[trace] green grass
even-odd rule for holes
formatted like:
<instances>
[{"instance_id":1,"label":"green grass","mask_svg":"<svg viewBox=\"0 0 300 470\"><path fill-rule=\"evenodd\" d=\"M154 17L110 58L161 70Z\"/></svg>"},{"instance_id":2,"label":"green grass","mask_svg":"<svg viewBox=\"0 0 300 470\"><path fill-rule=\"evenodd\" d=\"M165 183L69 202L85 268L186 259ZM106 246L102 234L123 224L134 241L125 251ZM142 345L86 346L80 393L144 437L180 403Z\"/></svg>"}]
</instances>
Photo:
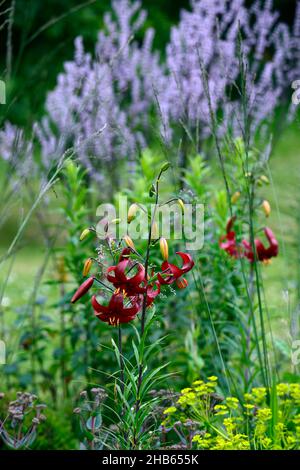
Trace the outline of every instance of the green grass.
<instances>
[{"instance_id":1,"label":"green grass","mask_svg":"<svg viewBox=\"0 0 300 470\"><path fill-rule=\"evenodd\" d=\"M18 307L27 302L32 292L34 280L38 273L44 259L45 250L42 246L36 245L38 246L27 246L19 250L16 254L7 284L2 302L3 306ZM6 278L9 270L10 261L7 261L1 266L0 281L1 285Z\"/></svg>"},{"instance_id":2,"label":"green grass","mask_svg":"<svg viewBox=\"0 0 300 470\"><path fill-rule=\"evenodd\" d=\"M272 207L272 213L267 223L275 232L280 244L280 256L273 260L272 264L263 269L266 288L266 293L269 307L272 312L272 317L277 318L280 322L287 319L287 303L284 291L289 293L290 301L292 308L299 300L297 297L297 284L300 280L297 279L297 273L299 261L299 249L298 245L299 233L299 227L297 222L300 212L300 198L298 192L300 180L299 152L300 144L300 131L297 124L286 131L281 138L270 161L270 175L272 179L272 184L262 192L270 202Z\"/></svg>"}]
</instances>

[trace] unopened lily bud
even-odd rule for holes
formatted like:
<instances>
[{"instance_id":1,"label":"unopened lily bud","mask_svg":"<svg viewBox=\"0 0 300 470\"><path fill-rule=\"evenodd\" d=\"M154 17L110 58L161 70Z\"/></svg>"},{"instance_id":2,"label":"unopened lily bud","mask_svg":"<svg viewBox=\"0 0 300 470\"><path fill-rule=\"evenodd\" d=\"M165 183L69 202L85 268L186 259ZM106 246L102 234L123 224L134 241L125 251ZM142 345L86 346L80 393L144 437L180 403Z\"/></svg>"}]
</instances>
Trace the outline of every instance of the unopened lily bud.
<instances>
[{"instance_id":1,"label":"unopened lily bud","mask_svg":"<svg viewBox=\"0 0 300 470\"><path fill-rule=\"evenodd\" d=\"M151 232L151 237L153 240L157 240L159 237L159 231L158 224L154 221L152 225Z\"/></svg>"},{"instance_id":2,"label":"unopened lily bud","mask_svg":"<svg viewBox=\"0 0 300 470\"><path fill-rule=\"evenodd\" d=\"M165 162L162 166L160 170L160 173L162 173L168 170L170 166L170 162Z\"/></svg>"},{"instance_id":3,"label":"unopened lily bud","mask_svg":"<svg viewBox=\"0 0 300 470\"><path fill-rule=\"evenodd\" d=\"M156 194L156 188L154 184L152 184L149 190L149 196L152 197Z\"/></svg>"},{"instance_id":4,"label":"unopened lily bud","mask_svg":"<svg viewBox=\"0 0 300 470\"><path fill-rule=\"evenodd\" d=\"M181 208L183 213L185 212L185 206L183 201L181 200L183 199L178 199L177 202L180 207Z\"/></svg>"},{"instance_id":5,"label":"unopened lily bud","mask_svg":"<svg viewBox=\"0 0 300 470\"><path fill-rule=\"evenodd\" d=\"M242 194L238 191L236 192L232 195L231 200L232 204L235 204L239 199L241 195Z\"/></svg>"},{"instance_id":6,"label":"unopened lily bud","mask_svg":"<svg viewBox=\"0 0 300 470\"><path fill-rule=\"evenodd\" d=\"M270 182L268 177L264 175L263 174L260 178L260 180L261 182L267 184L267 186Z\"/></svg>"},{"instance_id":7,"label":"unopened lily bud","mask_svg":"<svg viewBox=\"0 0 300 470\"><path fill-rule=\"evenodd\" d=\"M87 228L83 230L80 236L79 240L82 241L89 235L90 231L90 230L91 229Z\"/></svg>"},{"instance_id":8,"label":"unopened lily bud","mask_svg":"<svg viewBox=\"0 0 300 470\"><path fill-rule=\"evenodd\" d=\"M83 275L84 277L88 275L90 271L92 264L92 260L93 259L89 258L85 261L83 269Z\"/></svg>"},{"instance_id":9,"label":"unopened lily bud","mask_svg":"<svg viewBox=\"0 0 300 470\"><path fill-rule=\"evenodd\" d=\"M226 227L226 233L228 233L232 231L234 223L235 223L236 217L237 216L232 216L228 221Z\"/></svg>"},{"instance_id":10,"label":"unopened lily bud","mask_svg":"<svg viewBox=\"0 0 300 470\"><path fill-rule=\"evenodd\" d=\"M94 282L95 277L90 277L79 287L73 296L71 300L71 303L74 303L84 296L92 286Z\"/></svg>"},{"instance_id":11,"label":"unopened lily bud","mask_svg":"<svg viewBox=\"0 0 300 470\"><path fill-rule=\"evenodd\" d=\"M133 249L134 250L135 250L135 246L133 242L133 241L130 236L127 235L123 237L123 239L125 243L128 247Z\"/></svg>"},{"instance_id":12,"label":"unopened lily bud","mask_svg":"<svg viewBox=\"0 0 300 470\"><path fill-rule=\"evenodd\" d=\"M132 222L131 221L135 219L136 215L137 212L139 207L138 206L135 202L134 204L133 203L129 208L127 218L128 224Z\"/></svg>"},{"instance_id":13,"label":"unopened lily bud","mask_svg":"<svg viewBox=\"0 0 300 470\"><path fill-rule=\"evenodd\" d=\"M264 212L266 217L269 217L271 213L271 208L270 203L266 200L264 200L262 204L262 208Z\"/></svg>"},{"instance_id":14,"label":"unopened lily bud","mask_svg":"<svg viewBox=\"0 0 300 470\"><path fill-rule=\"evenodd\" d=\"M160 249L162 256L163 260L166 261L168 260L169 253L168 248L168 244L166 239L162 237L161 239L160 237Z\"/></svg>"},{"instance_id":15,"label":"unopened lily bud","mask_svg":"<svg viewBox=\"0 0 300 470\"><path fill-rule=\"evenodd\" d=\"M188 285L188 281L184 278L179 278L176 280L176 284L179 289L185 289Z\"/></svg>"}]
</instances>

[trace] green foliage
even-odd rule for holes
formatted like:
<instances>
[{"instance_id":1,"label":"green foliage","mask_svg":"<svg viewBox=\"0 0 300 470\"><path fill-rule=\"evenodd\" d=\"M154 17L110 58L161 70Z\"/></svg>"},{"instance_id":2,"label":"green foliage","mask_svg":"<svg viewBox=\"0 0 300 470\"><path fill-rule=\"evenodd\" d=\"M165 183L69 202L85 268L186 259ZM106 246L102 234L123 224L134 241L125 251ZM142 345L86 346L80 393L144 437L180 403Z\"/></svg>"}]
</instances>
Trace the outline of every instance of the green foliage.
<instances>
[{"instance_id":1,"label":"green foliage","mask_svg":"<svg viewBox=\"0 0 300 470\"><path fill-rule=\"evenodd\" d=\"M224 398L216 394L217 388L217 377L210 377L207 382L200 380L195 381L191 387L182 390L179 398L175 404L164 411L166 417L162 425L171 431L175 425L180 431L185 430L185 423L190 422L190 432L188 438L184 437L194 449L207 450L290 450L299 449L300 441L300 389L299 384L277 383L269 390L263 387L255 387L240 400L235 397L228 396Z\"/></svg>"},{"instance_id":2,"label":"green foliage","mask_svg":"<svg viewBox=\"0 0 300 470\"><path fill-rule=\"evenodd\" d=\"M276 259L276 274L256 259L250 264L247 259L230 255L219 245L226 235L226 224L233 215L233 228L239 248L245 239L253 246L265 225L276 223L262 208L262 202L274 196L267 151L248 146L246 139L226 139L220 143L221 160L213 147L195 153L186 130L178 125L182 138L180 152L185 168L171 167L164 160L177 161L178 149L155 148L152 144L138 156L134 174L126 175L124 163L112 169L129 187L116 194L110 179L100 187L92 184L87 174L72 160L67 160L57 182L58 170L48 188L55 188L41 209L46 220L39 219L39 228L45 237L46 255L34 281L30 280L32 259L26 260L24 284L19 273L10 283L10 270L0 289L0 338L9 338L9 362L0 370L3 390L18 389L41 392L47 403L47 420L27 444L34 449L140 449L174 447L205 449L299 449L300 423L300 392L296 365L290 373L291 340L297 339L299 318L298 311L288 297L286 311L282 309L280 277L288 277L285 286L296 285L294 272L289 276L282 275L282 259ZM123 241L115 240L100 244L95 235L94 206L111 197L117 201L119 194L127 195L131 203L153 203L158 193L157 174L165 185L159 196L170 198L167 204L178 204L178 197L185 203L205 203L205 241L203 249L193 254L196 266L188 279L189 289L175 290L171 285L157 298L155 307L147 310L145 329L138 332L135 326L113 327L100 322L94 315L89 296L82 297L74 306L70 301L76 287L86 279L82 271L87 259L91 262L91 275L105 280L108 256L113 264L117 261ZM8 117L19 123L32 121L41 110L46 90L52 87L64 60L72 56L74 36L84 35L87 49L91 48L109 2L95 2L76 12L71 12L77 1L49 2L46 6L35 0L17 2L13 48L17 64L8 82L8 96L22 95L9 109ZM173 20L178 16L178 5L186 6L186 2L165 0L157 3L146 0L142 4L150 12L146 26L154 26L158 32L157 47L164 47ZM24 188L8 206L4 190L3 221L20 196L21 203L16 211L22 223L15 238L4 230L4 239L13 239L7 257L14 257L25 240L39 241L35 226L25 239L21 237L29 218L23 218L23 199L33 199L39 182L33 177L29 179L29 198ZM157 240L152 240L148 247L144 239L132 258L143 261L148 248L151 255L149 275L162 263ZM282 227L291 239L290 227L294 225L295 213L298 209L293 195L282 192L287 213ZM296 160L292 165L280 164L277 179L285 178L287 188L296 170ZM86 390L72 416L71 403L78 382L84 382ZM286 327L287 339L282 337L282 321L288 322L292 311L292 328ZM280 331L274 339L272 328L276 314ZM295 249L289 243L287 263L291 264ZM196 379L212 374L220 376L220 383L211 375L207 383ZM30 39L48 19L52 24ZM180 250L177 240L171 240L169 249ZM265 279L273 291L270 297L265 292ZM8 288L13 293L10 299L4 298ZM176 395L185 383L193 384ZM88 235L80 240L82 230L88 230ZM39 94L34 91L38 76ZM20 38L21 53L15 46ZM34 202L30 217L39 204ZM63 19L50 20L62 13ZM47 194L43 190L37 202ZM278 382L277 376L288 383Z\"/></svg>"},{"instance_id":3,"label":"green foliage","mask_svg":"<svg viewBox=\"0 0 300 470\"><path fill-rule=\"evenodd\" d=\"M187 167L184 171L184 175L183 180L186 185L192 189L198 199L204 204L209 192L209 188L208 183L210 175L210 170L204 159L203 155L197 155L194 157L190 157L188 161Z\"/></svg>"},{"instance_id":4,"label":"green foliage","mask_svg":"<svg viewBox=\"0 0 300 470\"><path fill-rule=\"evenodd\" d=\"M42 115L46 93L55 86L57 74L62 70L62 64L73 56L74 40L79 34L83 37L88 50L92 50L99 30L103 24L103 15L111 8L111 0L92 1L86 0L79 2L75 0L66 0L62 3L58 0L54 0L45 4L37 0L17 0L14 15L14 22L12 42L12 47L14 58L12 74L7 84L8 100L14 104L8 110L6 118L19 125L25 125L33 121L33 116L37 117ZM169 38L170 27L178 20L180 8L188 7L188 0L160 0L159 5L148 0L143 0L143 6L148 12L148 19L145 27L153 26L157 32L155 46L162 51ZM5 71L5 50L3 50L2 59L0 64L1 70ZM39 87L39 93L35 93L36 82ZM2 48L6 46L6 38L4 37ZM10 7L10 0L6 0L6 5ZM7 34L6 27L3 33Z\"/></svg>"},{"instance_id":5,"label":"green foliage","mask_svg":"<svg viewBox=\"0 0 300 470\"><path fill-rule=\"evenodd\" d=\"M72 427L73 421L70 417L72 412L71 403L65 403L64 405L57 408L48 407L47 412L47 420L43 426L39 431L37 439L32 447L33 450L78 450L78 437L75 433Z\"/></svg>"}]
</instances>

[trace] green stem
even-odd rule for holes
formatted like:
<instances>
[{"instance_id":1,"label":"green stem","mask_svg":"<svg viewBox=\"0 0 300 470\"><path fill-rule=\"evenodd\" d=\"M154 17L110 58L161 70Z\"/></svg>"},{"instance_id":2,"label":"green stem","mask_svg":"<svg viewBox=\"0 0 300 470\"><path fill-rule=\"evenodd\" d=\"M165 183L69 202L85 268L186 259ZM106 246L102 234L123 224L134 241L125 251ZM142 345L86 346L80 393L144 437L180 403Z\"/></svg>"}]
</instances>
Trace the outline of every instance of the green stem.
<instances>
[{"instance_id":1,"label":"green stem","mask_svg":"<svg viewBox=\"0 0 300 470\"><path fill-rule=\"evenodd\" d=\"M124 361L122 349L122 330L121 325L119 322L118 329L118 347L120 358L120 381L122 394L124 394L125 386L124 367Z\"/></svg>"},{"instance_id":2,"label":"green stem","mask_svg":"<svg viewBox=\"0 0 300 470\"><path fill-rule=\"evenodd\" d=\"M147 247L145 261L145 282L146 288L143 297L143 301L141 321L141 341L145 341L144 335L145 331L145 326L147 303L147 294L148 272L149 264L150 250L152 238L152 229L158 205L159 195L159 182L162 172L161 170L156 181L156 192L155 205L151 219L149 231L148 236ZM140 408L140 392L142 384L143 378L143 357L140 357L138 376L137 391L136 395L135 412L137 416ZM136 435L134 435L134 445L136 445Z\"/></svg>"}]
</instances>

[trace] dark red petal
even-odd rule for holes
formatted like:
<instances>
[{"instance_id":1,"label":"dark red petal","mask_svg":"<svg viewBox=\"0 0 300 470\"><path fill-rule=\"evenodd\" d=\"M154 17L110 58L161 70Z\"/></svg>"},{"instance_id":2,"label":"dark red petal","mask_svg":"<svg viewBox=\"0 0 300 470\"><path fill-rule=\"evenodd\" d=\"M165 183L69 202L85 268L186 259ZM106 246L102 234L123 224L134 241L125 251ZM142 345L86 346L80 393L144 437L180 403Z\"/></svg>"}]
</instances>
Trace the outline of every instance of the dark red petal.
<instances>
[{"instance_id":1,"label":"dark red petal","mask_svg":"<svg viewBox=\"0 0 300 470\"><path fill-rule=\"evenodd\" d=\"M161 266L162 271L167 271L170 267L170 263L168 261L164 261Z\"/></svg>"},{"instance_id":2,"label":"dark red petal","mask_svg":"<svg viewBox=\"0 0 300 470\"><path fill-rule=\"evenodd\" d=\"M269 243L269 247L267 248L264 246L262 242L258 239L255 240L256 249L257 253L257 256L260 261L268 260L272 258L277 256L279 251L279 247L278 242L275 237L272 231L272 230L267 227L264 231L267 239L268 239Z\"/></svg>"},{"instance_id":3,"label":"dark red petal","mask_svg":"<svg viewBox=\"0 0 300 470\"><path fill-rule=\"evenodd\" d=\"M134 316L138 313L141 308L141 303L136 303L131 306L133 307L124 308L122 313L121 318L126 317L130 317Z\"/></svg>"},{"instance_id":4,"label":"dark red petal","mask_svg":"<svg viewBox=\"0 0 300 470\"><path fill-rule=\"evenodd\" d=\"M183 265L181 269L182 274L183 273L186 273L191 270L194 266L194 262L190 254L181 252L177 252L176 254L177 254L181 257L183 261Z\"/></svg>"},{"instance_id":5,"label":"dark red petal","mask_svg":"<svg viewBox=\"0 0 300 470\"><path fill-rule=\"evenodd\" d=\"M162 277L160 273L158 273L157 278L160 284L163 285L171 284L173 282L173 278L172 281L170 277L166 278Z\"/></svg>"},{"instance_id":6,"label":"dark red petal","mask_svg":"<svg viewBox=\"0 0 300 470\"><path fill-rule=\"evenodd\" d=\"M85 295L92 286L94 282L95 277L90 277L79 287L73 296L71 300L71 303L75 303L78 300L84 295Z\"/></svg>"},{"instance_id":7,"label":"dark red petal","mask_svg":"<svg viewBox=\"0 0 300 470\"><path fill-rule=\"evenodd\" d=\"M123 283L127 283L136 286L140 284L145 278L145 270L143 266L139 263L137 264L137 268L138 270L136 274L131 277L128 277L125 273L125 269L126 269L129 262L129 260L125 260L121 262L115 267L115 272L117 283L118 281L121 285Z\"/></svg>"},{"instance_id":8,"label":"dark red petal","mask_svg":"<svg viewBox=\"0 0 300 470\"><path fill-rule=\"evenodd\" d=\"M275 240L276 241L275 235L274 234L270 228L266 227L264 230L266 236L269 242L271 243Z\"/></svg>"},{"instance_id":9,"label":"dark red petal","mask_svg":"<svg viewBox=\"0 0 300 470\"><path fill-rule=\"evenodd\" d=\"M125 274L125 269L127 268L129 261L128 259L124 259L123 261L119 262L117 266L115 268L115 274L117 282L126 282L127 280L127 278Z\"/></svg>"},{"instance_id":10,"label":"dark red petal","mask_svg":"<svg viewBox=\"0 0 300 470\"><path fill-rule=\"evenodd\" d=\"M245 249L244 252L244 256L251 262L255 261L254 260L254 256L251 244L247 241L246 240L242 240L242 243Z\"/></svg>"},{"instance_id":11,"label":"dark red petal","mask_svg":"<svg viewBox=\"0 0 300 470\"><path fill-rule=\"evenodd\" d=\"M236 216L234 216L230 218L227 223L226 228L226 232L227 234L231 231L233 226L236 219Z\"/></svg>"},{"instance_id":12,"label":"dark red petal","mask_svg":"<svg viewBox=\"0 0 300 470\"><path fill-rule=\"evenodd\" d=\"M124 299L123 294L119 293L115 294L113 294L109 302L108 308L109 308L110 313L117 315L121 312L123 311L123 301Z\"/></svg>"},{"instance_id":13,"label":"dark red petal","mask_svg":"<svg viewBox=\"0 0 300 470\"><path fill-rule=\"evenodd\" d=\"M124 259L128 259L128 257L129 257L131 253L131 249L129 248L124 248L121 253L120 255L119 262L123 261Z\"/></svg>"},{"instance_id":14,"label":"dark red petal","mask_svg":"<svg viewBox=\"0 0 300 470\"><path fill-rule=\"evenodd\" d=\"M154 286L149 287L147 290L147 306L149 306L153 303L155 299L160 293L161 291L160 284L157 280L157 282L155 282L156 289L154 289Z\"/></svg>"},{"instance_id":15,"label":"dark red petal","mask_svg":"<svg viewBox=\"0 0 300 470\"><path fill-rule=\"evenodd\" d=\"M98 303L95 296L93 296L91 300L92 305L95 312L96 313L107 313L109 312L109 308Z\"/></svg>"},{"instance_id":16,"label":"dark red petal","mask_svg":"<svg viewBox=\"0 0 300 470\"><path fill-rule=\"evenodd\" d=\"M144 267L140 264L138 264L138 271L133 277L129 278L127 278L127 281L134 285L138 286L140 284L145 280L145 271Z\"/></svg>"},{"instance_id":17,"label":"dark red petal","mask_svg":"<svg viewBox=\"0 0 300 470\"><path fill-rule=\"evenodd\" d=\"M192 269L194 265L194 262L192 258L189 254L181 252L175 252L183 259L183 264L181 268L178 267L166 261L162 263L161 268L162 272L158 274L158 280L162 285L171 284L183 274L186 273ZM164 276L164 274L171 274L168 276Z\"/></svg>"},{"instance_id":18,"label":"dark red petal","mask_svg":"<svg viewBox=\"0 0 300 470\"><path fill-rule=\"evenodd\" d=\"M109 315L105 314L100 314L96 315L98 319L104 322L109 323L110 317Z\"/></svg>"},{"instance_id":19,"label":"dark red petal","mask_svg":"<svg viewBox=\"0 0 300 470\"><path fill-rule=\"evenodd\" d=\"M269 240L270 246L267 250L268 256L270 257L274 257L278 256L279 250L279 245L277 240L271 229L267 227L266 229L265 227L265 234L268 240Z\"/></svg>"},{"instance_id":20,"label":"dark red petal","mask_svg":"<svg viewBox=\"0 0 300 470\"><path fill-rule=\"evenodd\" d=\"M174 268L179 269L175 266L170 264L169 262L165 261L164 261L161 266L161 270L162 272L157 275L158 280L161 285L166 285L171 284L175 281L172 269L174 270Z\"/></svg>"},{"instance_id":21,"label":"dark red petal","mask_svg":"<svg viewBox=\"0 0 300 470\"><path fill-rule=\"evenodd\" d=\"M107 273L106 276L107 280L113 284L115 284L115 282L117 282L115 275L113 276L108 273L110 273L115 271L116 267L117 266L112 266L107 269Z\"/></svg>"},{"instance_id":22,"label":"dark red petal","mask_svg":"<svg viewBox=\"0 0 300 470\"><path fill-rule=\"evenodd\" d=\"M256 239L255 242L256 249L257 255L257 257L259 261L264 261L262 260L267 259L267 251L265 247L261 241L262 240Z\"/></svg>"},{"instance_id":23,"label":"dark red petal","mask_svg":"<svg viewBox=\"0 0 300 470\"><path fill-rule=\"evenodd\" d=\"M231 231L227 233L226 238L228 240L235 240L236 238L236 233L233 231Z\"/></svg>"},{"instance_id":24,"label":"dark red petal","mask_svg":"<svg viewBox=\"0 0 300 470\"><path fill-rule=\"evenodd\" d=\"M231 241L227 241L225 242L220 244L220 246L223 250L227 251L229 249L233 247L236 247L236 243Z\"/></svg>"},{"instance_id":25,"label":"dark red petal","mask_svg":"<svg viewBox=\"0 0 300 470\"><path fill-rule=\"evenodd\" d=\"M276 257L277 257L279 252L278 243L277 245L273 244L271 244L273 245L269 247L267 251L267 254L269 258Z\"/></svg>"}]
</instances>

